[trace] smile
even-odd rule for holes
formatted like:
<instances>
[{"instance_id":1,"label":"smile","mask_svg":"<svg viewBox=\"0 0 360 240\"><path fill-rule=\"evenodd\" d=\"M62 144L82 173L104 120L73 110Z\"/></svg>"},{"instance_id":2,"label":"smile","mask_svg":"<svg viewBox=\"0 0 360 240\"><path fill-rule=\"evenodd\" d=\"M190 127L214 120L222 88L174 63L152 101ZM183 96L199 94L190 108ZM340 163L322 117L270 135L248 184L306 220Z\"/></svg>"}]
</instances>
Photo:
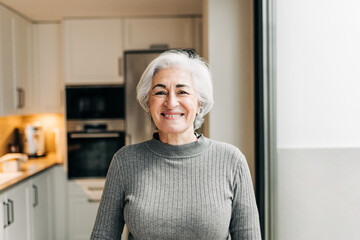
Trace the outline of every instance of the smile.
<instances>
[{"instance_id":1,"label":"smile","mask_svg":"<svg viewBox=\"0 0 360 240\"><path fill-rule=\"evenodd\" d=\"M184 115L183 113L175 114L167 114L161 113L161 115L167 118L176 118L180 117Z\"/></svg>"}]
</instances>

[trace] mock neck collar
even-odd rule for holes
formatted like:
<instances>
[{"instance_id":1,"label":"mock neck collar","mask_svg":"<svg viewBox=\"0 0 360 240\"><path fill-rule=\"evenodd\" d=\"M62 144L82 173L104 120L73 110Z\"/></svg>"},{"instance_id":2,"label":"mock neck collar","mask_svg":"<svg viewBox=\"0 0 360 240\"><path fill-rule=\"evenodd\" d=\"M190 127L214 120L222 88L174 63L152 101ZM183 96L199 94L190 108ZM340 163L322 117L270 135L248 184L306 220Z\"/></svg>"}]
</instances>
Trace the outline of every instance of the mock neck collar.
<instances>
[{"instance_id":1,"label":"mock neck collar","mask_svg":"<svg viewBox=\"0 0 360 240\"><path fill-rule=\"evenodd\" d=\"M160 141L158 133L154 133L153 135L153 139L148 141L147 144L148 148L153 152L158 155L166 157L175 158L179 158L190 157L201 154L210 144L210 141L201 134L199 135L195 134L198 138L198 140L193 142L181 145L171 145Z\"/></svg>"}]
</instances>

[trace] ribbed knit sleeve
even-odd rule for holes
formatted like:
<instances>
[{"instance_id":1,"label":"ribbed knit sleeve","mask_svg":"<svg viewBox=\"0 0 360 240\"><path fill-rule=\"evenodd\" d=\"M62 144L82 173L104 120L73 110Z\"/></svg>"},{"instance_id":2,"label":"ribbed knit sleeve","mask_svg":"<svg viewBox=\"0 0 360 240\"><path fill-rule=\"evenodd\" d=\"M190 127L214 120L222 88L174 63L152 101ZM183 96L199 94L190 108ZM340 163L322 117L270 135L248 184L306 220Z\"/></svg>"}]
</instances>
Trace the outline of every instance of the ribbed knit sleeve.
<instances>
[{"instance_id":1,"label":"ribbed knit sleeve","mask_svg":"<svg viewBox=\"0 0 360 240\"><path fill-rule=\"evenodd\" d=\"M123 207L124 209L124 200L123 175L120 170L118 160L115 156L111 163L108 171L107 178L103 193L92 234L91 235L91 240L106 240L121 239L121 235L123 230L124 224Z\"/></svg>"},{"instance_id":2,"label":"ribbed knit sleeve","mask_svg":"<svg viewBox=\"0 0 360 240\"><path fill-rule=\"evenodd\" d=\"M230 230L231 240L256 240L261 239L258 211L256 204L250 172L245 158L242 153L237 151L236 158L240 159L237 166L234 178L233 189L232 216L231 214Z\"/></svg>"}]
</instances>

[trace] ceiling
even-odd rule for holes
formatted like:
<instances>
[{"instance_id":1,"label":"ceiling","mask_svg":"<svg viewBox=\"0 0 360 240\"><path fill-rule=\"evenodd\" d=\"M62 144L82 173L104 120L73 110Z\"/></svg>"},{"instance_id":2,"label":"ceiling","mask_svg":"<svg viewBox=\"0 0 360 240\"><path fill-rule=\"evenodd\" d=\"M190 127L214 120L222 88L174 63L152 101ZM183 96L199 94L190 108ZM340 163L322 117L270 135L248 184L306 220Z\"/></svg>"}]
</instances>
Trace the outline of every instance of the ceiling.
<instances>
[{"instance_id":1,"label":"ceiling","mask_svg":"<svg viewBox=\"0 0 360 240\"><path fill-rule=\"evenodd\" d=\"M153 15L161 16L178 15L198 15L202 13L202 0L0 0L0 4L35 22L50 21L59 21L64 18L85 17L107 17L130 16L148 16Z\"/></svg>"}]
</instances>

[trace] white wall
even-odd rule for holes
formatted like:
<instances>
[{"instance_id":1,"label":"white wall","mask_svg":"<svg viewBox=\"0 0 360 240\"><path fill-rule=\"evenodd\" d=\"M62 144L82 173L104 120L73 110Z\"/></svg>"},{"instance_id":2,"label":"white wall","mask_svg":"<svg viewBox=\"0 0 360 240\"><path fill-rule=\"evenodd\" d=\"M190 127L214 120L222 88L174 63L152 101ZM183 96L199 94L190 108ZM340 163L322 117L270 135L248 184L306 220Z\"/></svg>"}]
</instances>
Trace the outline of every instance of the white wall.
<instances>
[{"instance_id":1,"label":"white wall","mask_svg":"<svg viewBox=\"0 0 360 240\"><path fill-rule=\"evenodd\" d=\"M359 15L360 1L354 0L335 1L309 0L277 0L276 14L277 48L277 90L278 100L277 111L278 144L279 148L297 147L360 147L360 133L360 124L360 68L359 64L360 48L360 19Z\"/></svg>"},{"instance_id":2,"label":"white wall","mask_svg":"<svg viewBox=\"0 0 360 240\"><path fill-rule=\"evenodd\" d=\"M230 143L240 148L247 158L251 171L254 177L254 133L253 64L253 30L252 0L244 0L240 1L236 0L209 0L204 3L205 8L204 18L208 25L207 30L208 50L208 58L213 78L215 105L210 113L209 122L209 126L210 138Z\"/></svg>"},{"instance_id":3,"label":"white wall","mask_svg":"<svg viewBox=\"0 0 360 240\"><path fill-rule=\"evenodd\" d=\"M278 240L359 239L360 233L360 173L360 69L359 65L360 47L360 17L358 13L360 2L356 0L331 1L313 0L276 0L276 34L277 110L277 158L275 164L275 184L274 188L275 206L275 235L274 239Z\"/></svg>"}]
</instances>

